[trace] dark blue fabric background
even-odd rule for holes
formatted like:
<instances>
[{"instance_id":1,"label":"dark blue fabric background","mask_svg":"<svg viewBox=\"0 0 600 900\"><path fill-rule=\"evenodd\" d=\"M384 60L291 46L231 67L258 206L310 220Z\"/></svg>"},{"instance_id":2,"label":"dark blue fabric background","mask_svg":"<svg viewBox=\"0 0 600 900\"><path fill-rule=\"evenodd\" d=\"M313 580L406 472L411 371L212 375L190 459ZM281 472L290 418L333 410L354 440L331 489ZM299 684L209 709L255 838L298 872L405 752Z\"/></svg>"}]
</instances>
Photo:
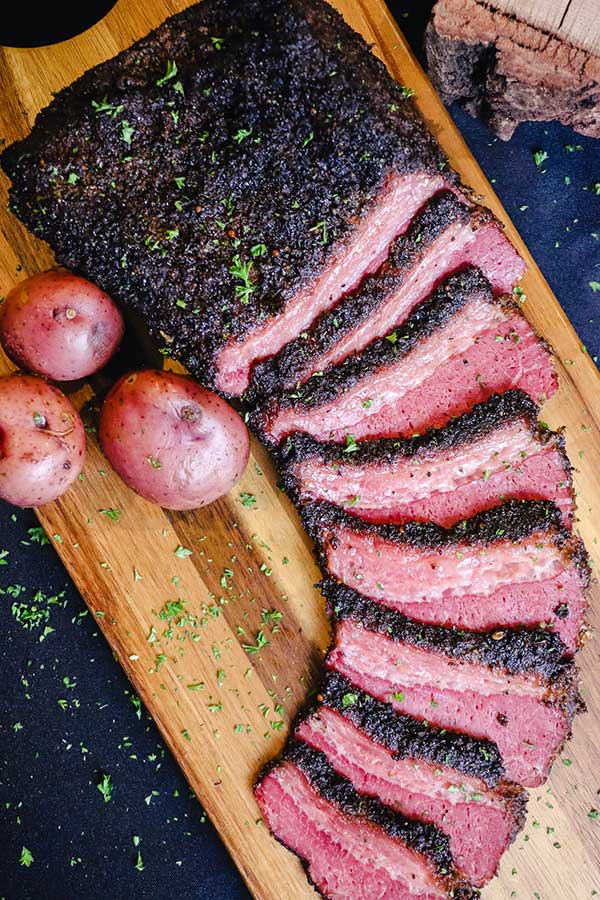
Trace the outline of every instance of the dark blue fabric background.
<instances>
[{"instance_id":1,"label":"dark blue fabric background","mask_svg":"<svg viewBox=\"0 0 600 900\"><path fill-rule=\"evenodd\" d=\"M0 563L0 652L2 687L0 694L0 900L165 900L173 897L198 900L236 900L249 897L232 863L147 715L132 702L131 689L52 548L32 541L28 530L37 524L32 513L0 507ZM556 124L521 126L510 143L499 142L485 126L456 109L451 112L592 356L600 350L599 316L600 292L594 293L589 282L600 282L600 198L592 186L600 181L600 144ZM23 586L21 596L30 606L38 589L47 597L64 593L58 604L39 603L51 612L48 624L54 630L41 642L44 625L27 631L11 612L15 585ZM420 51L424 22L431 3L412 4L407 1L390 4L414 47ZM105 803L96 785L104 773L110 774L114 787L111 802ZM23 845L34 855L29 868L19 863ZM540 168L534 164L533 151L545 150L549 157ZM143 871L136 869L138 849L142 856Z\"/></svg>"}]
</instances>

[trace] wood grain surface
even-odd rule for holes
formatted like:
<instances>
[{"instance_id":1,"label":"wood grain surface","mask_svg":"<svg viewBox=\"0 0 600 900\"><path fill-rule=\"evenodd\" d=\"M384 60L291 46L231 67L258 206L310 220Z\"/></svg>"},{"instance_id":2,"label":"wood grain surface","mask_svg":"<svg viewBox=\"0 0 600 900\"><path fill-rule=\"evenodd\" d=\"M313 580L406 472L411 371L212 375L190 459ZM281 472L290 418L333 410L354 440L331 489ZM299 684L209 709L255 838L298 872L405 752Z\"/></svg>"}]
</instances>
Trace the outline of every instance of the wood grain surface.
<instances>
[{"instance_id":1,"label":"wood grain surface","mask_svg":"<svg viewBox=\"0 0 600 900\"><path fill-rule=\"evenodd\" d=\"M495 9L510 14L548 34L595 54L600 54L600 10L597 0L494 0L489 4Z\"/></svg>"},{"instance_id":2,"label":"wood grain surface","mask_svg":"<svg viewBox=\"0 0 600 900\"><path fill-rule=\"evenodd\" d=\"M150 505L129 491L111 471L90 433L85 479L58 501L39 510L40 519L114 651L225 842L254 896L263 900L308 900L315 897L297 861L271 838L260 821L250 787L260 767L280 749L288 724L314 683L329 632L320 597L312 586L319 575L295 510L277 487L277 478L266 451L255 443L246 476L228 497L197 513L173 514ZM526 315L555 348L562 386L542 414L552 426L566 425L569 454L575 465L581 531L597 566L600 556L596 535L600 505L600 378L528 252L403 39L382 0L339 0L334 4L374 47L397 79L415 89L417 104L456 168L506 224L510 236L530 266L524 282ZM590 712L575 723L575 739L555 767L549 784L532 793L528 826L503 860L499 878L483 892L486 899L584 900L600 890L600 822L587 814L600 804L600 682L597 676L598 644L592 642L581 654L584 689ZM25 135L50 96L90 67L115 54L187 4L173 0L121 0L103 22L73 40L49 48L0 50L0 135L8 143ZM6 180L2 179L0 203L0 293L5 293L16 281L53 264L48 248L24 230L6 210ZM590 622L598 619L598 588L593 588ZM92 395L87 386L73 397L80 404ZM118 522L100 511L119 509ZM255 495L255 502L242 502L241 492ZM8 361L0 359L0 371L10 371Z\"/></svg>"}]
</instances>

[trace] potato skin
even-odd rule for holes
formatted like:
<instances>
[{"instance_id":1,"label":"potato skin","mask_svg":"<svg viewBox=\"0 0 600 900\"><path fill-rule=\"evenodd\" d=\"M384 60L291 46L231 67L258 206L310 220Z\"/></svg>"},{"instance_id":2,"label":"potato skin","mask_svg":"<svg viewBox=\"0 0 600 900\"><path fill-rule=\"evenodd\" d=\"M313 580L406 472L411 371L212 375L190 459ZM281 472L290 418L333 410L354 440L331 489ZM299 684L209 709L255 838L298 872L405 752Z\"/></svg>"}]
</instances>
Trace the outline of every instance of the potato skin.
<instances>
[{"instance_id":1,"label":"potato skin","mask_svg":"<svg viewBox=\"0 0 600 900\"><path fill-rule=\"evenodd\" d=\"M18 506L40 506L57 498L75 481L82 470L85 460L85 431L79 414L71 402L59 389L32 375L16 374L0 377L0 498Z\"/></svg>"},{"instance_id":2,"label":"potato skin","mask_svg":"<svg viewBox=\"0 0 600 900\"><path fill-rule=\"evenodd\" d=\"M217 395L201 386L189 377L158 370L143 370L122 377L110 391L101 410L99 435L102 448L113 467L128 485L140 495L166 508L179 510L192 509L209 504L230 490L244 472L249 456L249 438L247 429L238 413Z\"/></svg>"},{"instance_id":3,"label":"potato skin","mask_svg":"<svg viewBox=\"0 0 600 900\"><path fill-rule=\"evenodd\" d=\"M19 283L9 292L0 310L0 340L8 356L20 367L58 381L67 381L85 377L103 367L118 347L124 332L124 323L121 314L111 298L92 283L63 269L56 269L35 275Z\"/></svg>"}]
</instances>

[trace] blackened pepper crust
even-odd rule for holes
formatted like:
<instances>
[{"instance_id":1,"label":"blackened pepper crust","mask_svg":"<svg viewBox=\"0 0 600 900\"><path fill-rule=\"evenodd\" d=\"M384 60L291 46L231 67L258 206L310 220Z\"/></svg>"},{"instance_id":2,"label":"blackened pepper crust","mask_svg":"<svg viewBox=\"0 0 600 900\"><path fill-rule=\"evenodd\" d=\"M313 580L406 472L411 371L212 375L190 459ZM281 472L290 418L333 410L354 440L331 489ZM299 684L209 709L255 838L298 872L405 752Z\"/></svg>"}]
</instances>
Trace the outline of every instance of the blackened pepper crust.
<instances>
[{"instance_id":1,"label":"blackened pepper crust","mask_svg":"<svg viewBox=\"0 0 600 900\"><path fill-rule=\"evenodd\" d=\"M513 825L508 843L512 842L525 823L528 792L519 785L503 780L504 770L497 746L492 742L428 725L407 715L396 712L391 705L377 700L354 686L348 679L336 672L328 672L321 690L322 703L345 717L372 740L389 750L394 758L426 759L431 762L454 769L472 777L481 778L506 807L512 816ZM319 712L317 705L303 714L302 719ZM351 695L352 703L343 700Z\"/></svg>"},{"instance_id":2,"label":"blackened pepper crust","mask_svg":"<svg viewBox=\"0 0 600 900\"><path fill-rule=\"evenodd\" d=\"M429 522L410 521L402 525L371 523L353 515L341 508L324 501L305 503L301 511L305 528L313 539L319 541L331 536L338 525L354 531L374 534L384 540L406 544L425 549L434 549L466 543L488 546L499 541L521 541L538 532L546 532L549 540L554 540L561 546L570 540L570 533L561 524L560 510L550 501L509 500L501 505L479 513L448 528Z\"/></svg>"},{"instance_id":3,"label":"blackened pepper crust","mask_svg":"<svg viewBox=\"0 0 600 900\"><path fill-rule=\"evenodd\" d=\"M411 521L401 525L370 523L327 501L311 501L298 506L306 530L315 543L317 556L322 568L326 571L325 542L335 539L335 528L341 526L355 531L373 533L384 540L406 544L425 549L436 549L463 544L477 544L488 546L499 541L520 542L538 532L545 534L545 539L553 542L577 568L584 591L589 587L591 579L590 560L583 541L561 525L561 512L552 501L511 499L497 506L479 513L448 528L429 522Z\"/></svg>"},{"instance_id":4,"label":"blackened pepper crust","mask_svg":"<svg viewBox=\"0 0 600 900\"><path fill-rule=\"evenodd\" d=\"M370 631L383 635L397 643L405 643L436 653L440 653L459 660L501 670L512 675L520 674L533 676L544 681L546 685L546 702L559 707L571 718L583 706L578 690L578 671L572 659L564 659L565 649L558 635L541 629L499 629L493 632L482 633L420 623L363 596L357 591L327 576L320 585L330 614L338 620L351 619Z\"/></svg>"},{"instance_id":5,"label":"blackened pepper crust","mask_svg":"<svg viewBox=\"0 0 600 900\"><path fill-rule=\"evenodd\" d=\"M439 873L453 870L453 863L447 836L434 826L408 819L376 799L363 794L359 794L348 779L337 774L323 753L298 740L293 740L285 748L283 758L290 761L301 770L315 790L325 799L351 818L358 818L378 826L392 837L398 839L430 860Z\"/></svg>"},{"instance_id":6,"label":"blackened pepper crust","mask_svg":"<svg viewBox=\"0 0 600 900\"><path fill-rule=\"evenodd\" d=\"M428 299L422 302L402 325L385 338L375 341L360 353L349 357L342 362L291 391L284 392L256 408L251 414L250 421L259 436L269 444L268 427L270 419L281 409L293 407L307 410L328 404L373 373L393 364L407 355L437 330L445 326L457 312L477 295L488 302L501 304L507 308L512 308L512 301L502 297L494 297L490 284L477 269L470 267L444 281Z\"/></svg>"},{"instance_id":7,"label":"blackened pepper crust","mask_svg":"<svg viewBox=\"0 0 600 900\"><path fill-rule=\"evenodd\" d=\"M561 456L569 481L569 489L574 510L576 501L572 477L573 468L566 452L564 427L554 431L538 423L537 416L540 407L520 389L513 389L503 394L496 394L440 428L431 428L422 434L409 438L365 438L353 445L352 452L345 453L343 446L333 441L322 442L303 432L292 433L274 450L282 482L287 492L299 507L304 502L296 468L302 463L317 457L327 464L349 468L359 468L381 465L391 465L403 459L409 461L426 461L476 442L508 424L521 420L542 447L550 446Z\"/></svg>"},{"instance_id":8,"label":"blackened pepper crust","mask_svg":"<svg viewBox=\"0 0 600 900\"><path fill-rule=\"evenodd\" d=\"M388 749L395 758L407 758L423 759L455 769L473 777L479 778L492 788L500 785L503 792L514 793L514 787L503 781L504 769L499 751L494 743L485 739L480 739L428 725L408 715L396 712L391 705L377 700L355 686L347 678L336 672L327 672L317 696L322 703L344 716L376 743ZM304 719L319 711L320 702L301 712L299 719ZM352 704L343 701L348 695L352 696Z\"/></svg>"},{"instance_id":9,"label":"blackened pepper crust","mask_svg":"<svg viewBox=\"0 0 600 900\"><path fill-rule=\"evenodd\" d=\"M279 757L269 761L259 774L254 785L255 791L267 776L285 761L289 761L302 772L316 792L339 809L343 815L380 828L393 838L398 839L429 860L433 872L453 900L477 900L481 892L470 887L455 870L447 836L434 826L406 818L374 798L358 793L349 780L336 774L325 755L300 741L290 740ZM306 860L296 852L292 851L300 859L309 881L320 896L325 896L311 878ZM276 840L288 847L275 833Z\"/></svg>"},{"instance_id":10,"label":"blackened pepper crust","mask_svg":"<svg viewBox=\"0 0 600 900\"><path fill-rule=\"evenodd\" d=\"M329 463L342 463L346 466L360 467L382 463L390 464L401 459L414 460L427 459L475 442L495 432L505 425L521 420L542 445L550 444L563 454L568 471L572 470L564 449L565 442L563 430L556 432L540 426L537 421L539 407L526 393L518 389L513 389L503 394L496 394L440 428L430 428L425 433L409 438L364 439L357 443L353 452L345 454L343 446L333 442L319 442L310 435L303 433L295 433L286 438L279 447L277 455L282 467L290 467L316 456Z\"/></svg>"},{"instance_id":11,"label":"blackened pepper crust","mask_svg":"<svg viewBox=\"0 0 600 900\"><path fill-rule=\"evenodd\" d=\"M12 181L10 208L28 227L51 245L59 262L89 278L140 315L156 341L206 384L213 385L216 353L228 339L240 339L279 311L297 291L321 272L377 197L392 170L437 172L446 166L437 144L424 127L414 107L364 42L326 2L315 0L206 0L176 15L115 58L91 70L61 92L38 117L30 136L5 150L0 162ZM232 275L237 257L248 278Z\"/></svg>"},{"instance_id":12,"label":"blackened pepper crust","mask_svg":"<svg viewBox=\"0 0 600 900\"><path fill-rule=\"evenodd\" d=\"M491 213L481 210L472 211L450 191L442 191L431 199L402 236L392 246L389 257L377 273L364 279L360 286L332 309L322 313L306 333L286 346L276 357L258 364L255 368L248 396L251 400L293 387L304 378L308 364L334 347L339 340L365 320L384 303L387 297L401 286L407 274L425 254L432 243L454 223L473 221L473 227L492 218Z\"/></svg>"}]
</instances>

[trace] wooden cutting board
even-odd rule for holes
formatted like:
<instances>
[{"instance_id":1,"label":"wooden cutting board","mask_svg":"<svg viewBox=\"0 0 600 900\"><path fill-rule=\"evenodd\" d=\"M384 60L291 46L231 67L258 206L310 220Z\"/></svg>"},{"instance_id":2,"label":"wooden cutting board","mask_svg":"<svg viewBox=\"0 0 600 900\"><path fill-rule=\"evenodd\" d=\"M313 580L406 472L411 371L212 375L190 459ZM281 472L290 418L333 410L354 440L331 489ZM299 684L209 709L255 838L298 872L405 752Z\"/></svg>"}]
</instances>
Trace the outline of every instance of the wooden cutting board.
<instances>
[{"instance_id":1,"label":"wooden cutting board","mask_svg":"<svg viewBox=\"0 0 600 900\"><path fill-rule=\"evenodd\" d=\"M225 842L254 896L263 900L308 900L315 897L297 860L275 842L261 823L250 787L258 771L282 746L288 723L312 687L329 634L320 596L312 586L319 575L295 510L280 491L268 454L255 443L245 479L223 500L197 513L173 514L150 505L129 491L112 472L90 433L85 479L58 501L38 511L41 520L116 655ZM542 413L551 426L566 425L569 453L577 469L580 514L579 528L598 566L600 554L595 531L600 510L600 381L597 372L518 235L410 51L382 0L336 0L335 5L375 48L396 78L415 89L417 103L457 170L506 224L509 234L530 266L524 283L526 315L556 349L561 381L560 391ZM542 900L582 900L600 889L600 822L587 814L600 803L600 680L595 677L599 645L592 643L580 656L589 714L575 723L575 738L556 768L548 785L533 793L528 826L503 861L499 878L485 890L488 900L538 897ZM0 135L7 143L24 136L50 96L90 67L117 53L184 6L185 0L120 1L103 22L81 36L57 46L32 50L3 49L0 67ZM0 293L6 293L17 280L53 264L47 248L24 230L6 210L5 179L0 200ZM92 394L87 387L74 397L81 402ZM0 370L10 371L9 362L0 359ZM118 510L116 521L101 510ZM166 606L182 598L183 607Z\"/></svg>"}]
</instances>

